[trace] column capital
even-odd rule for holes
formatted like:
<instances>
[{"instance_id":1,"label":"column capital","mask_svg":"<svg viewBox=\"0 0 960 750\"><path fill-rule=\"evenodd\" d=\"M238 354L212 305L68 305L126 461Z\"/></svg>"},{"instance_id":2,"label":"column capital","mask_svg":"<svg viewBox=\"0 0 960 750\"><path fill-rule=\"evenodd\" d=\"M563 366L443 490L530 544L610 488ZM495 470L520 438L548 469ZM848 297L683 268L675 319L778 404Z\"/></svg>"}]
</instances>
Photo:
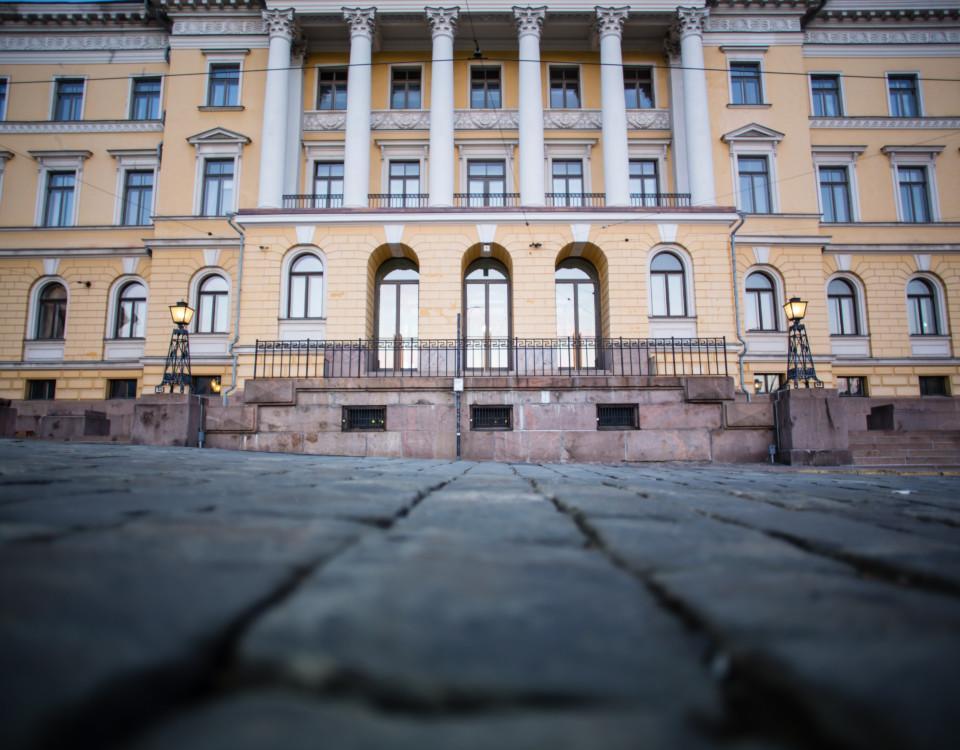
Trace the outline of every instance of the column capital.
<instances>
[{"instance_id":1,"label":"column capital","mask_svg":"<svg viewBox=\"0 0 960 750\"><path fill-rule=\"evenodd\" d=\"M512 8L519 36L529 35L533 35L539 38L541 34L547 6L532 7L530 6L514 6Z\"/></svg>"},{"instance_id":2,"label":"column capital","mask_svg":"<svg viewBox=\"0 0 960 750\"><path fill-rule=\"evenodd\" d=\"M595 6L596 16L596 20L595 25L597 34L600 39L611 34L621 39L624 23L629 13L627 7L603 7Z\"/></svg>"},{"instance_id":3,"label":"column capital","mask_svg":"<svg viewBox=\"0 0 960 750\"><path fill-rule=\"evenodd\" d=\"M665 36L663 42L663 51L669 62L674 63L679 63L679 59L681 54L680 45L680 39L676 29L670 29Z\"/></svg>"},{"instance_id":4,"label":"column capital","mask_svg":"<svg viewBox=\"0 0 960 750\"><path fill-rule=\"evenodd\" d=\"M709 13L708 9L704 8L688 7L679 7L677 10L677 16L675 25L681 39L691 35L702 36L704 25Z\"/></svg>"},{"instance_id":5,"label":"column capital","mask_svg":"<svg viewBox=\"0 0 960 750\"><path fill-rule=\"evenodd\" d=\"M430 25L433 38L440 36L454 36L459 13L459 7L436 7L428 6L424 9L428 21Z\"/></svg>"},{"instance_id":6,"label":"column capital","mask_svg":"<svg viewBox=\"0 0 960 750\"><path fill-rule=\"evenodd\" d=\"M271 39L279 37L292 42L295 32L294 11L291 7L286 9L272 9L262 10L262 17L265 23L265 27Z\"/></svg>"},{"instance_id":7,"label":"column capital","mask_svg":"<svg viewBox=\"0 0 960 750\"><path fill-rule=\"evenodd\" d=\"M349 7L342 7L343 16L350 28L351 37L361 36L372 40L375 28L375 24L376 8L372 7L365 8Z\"/></svg>"}]
</instances>

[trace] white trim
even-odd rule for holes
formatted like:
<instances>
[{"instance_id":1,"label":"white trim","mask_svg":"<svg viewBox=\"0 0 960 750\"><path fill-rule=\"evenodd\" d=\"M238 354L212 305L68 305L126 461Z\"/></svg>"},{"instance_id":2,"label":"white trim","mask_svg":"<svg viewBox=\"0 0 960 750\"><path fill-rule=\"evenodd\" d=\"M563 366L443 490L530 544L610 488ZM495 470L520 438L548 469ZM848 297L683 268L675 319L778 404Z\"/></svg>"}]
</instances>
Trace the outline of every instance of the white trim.
<instances>
[{"instance_id":1,"label":"white trim","mask_svg":"<svg viewBox=\"0 0 960 750\"><path fill-rule=\"evenodd\" d=\"M628 180L629 178L629 161L657 161L657 191L663 193L667 191L666 159L669 141L662 141L642 140L642 141L628 141Z\"/></svg>"},{"instance_id":2,"label":"white trim","mask_svg":"<svg viewBox=\"0 0 960 750\"><path fill-rule=\"evenodd\" d=\"M551 188L545 192L553 192L553 164L555 160L568 161L580 161L583 175L583 193L592 193L592 164L591 159L592 151L597 143L597 139L565 139L563 140L544 140L544 161L545 185Z\"/></svg>"},{"instance_id":3,"label":"white trim","mask_svg":"<svg viewBox=\"0 0 960 750\"><path fill-rule=\"evenodd\" d=\"M3 105L0 109L0 121L6 120L6 117L9 106L10 94L11 94L10 77L0 75L0 81L6 85Z\"/></svg>"},{"instance_id":4,"label":"white trim","mask_svg":"<svg viewBox=\"0 0 960 750\"><path fill-rule=\"evenodd\" d=\"M514 179L514 150L517 146L517 140L468 140L455 142L459 164L459 192L465 194L468 190L468 162L474 160L505 160L505 192L510 193L515 192ZM467 223L498 223L484 220L482 215L478 216L473 214Z\"/></svg>"},{"instance_id":5,"label":"white trim","mask_svg":"<svg viewBox=\"0 0 960 750\"><path fill-rule=\"evenodd\" d=\"M936 159L943 150L944 146L885 146L880 150L890 159L895 202L897 213L897 221L905 222L899 187L899 170L900 166L923 167L926 173L930 218L930 222L915 222L921 225L940 221L940 209L939 194L937 185L935 163Z\"/></svg>"},{"instance_id":6,"label":"white trim","mask_svg":"<svg viewBox=\"0 0 960 750\"><path fill-rule=\"evenodd\" d=\"M49 176L50 172L63 171L72 171L75 179L73 201L73 212L68 223L60 226L76 226L79 213L80 189L82 184L83 166L84 161L91 156L91 151L65 150L63 151L30 151L30 155L39 163L38 171L37 192L34 221L35 227L43 227L44 212Z\"/></svg>"},{"instance_id":7,"label":"white trim","mask_svg":"<svg viewBox=\"0 0 960 750\"><path fill-rule=\"evenodd\" d=\"M684 247L676 243L656 243L647 253L646 265L647 311L648 322L667 320L674 321L695 320L697 307L696 306L693 257ZM653 305L652 296L651 272L650 268L653 258L661 252L673 253L680 261L684 268L685 316L655 316L651 314Z\"/></svg>"},{"instance_id":8,"label":"white trim","mask_svg":"<svg viewBox=\"0 0 960 750\"><path fill-rule=\"evenodd\" d=\"M203 100L200 106L217 108L224 107L242 106L243 97L244 62L248 49L241 52L226 50L211 51L203 50L206 60L206 73L204 87ZM213 105L209 103L211 72L211 67L216 64L225 64L234 63L239 64L237 96L237 103L226 105Z\"/></svg>"},{"instance_id":9,"label":"white trim","mask_svg":"<svg viewBox=\"0 0 960 750\"><path fill-rule=\"evenodd\" d=\"M846 106L845 75L840 71L818 69L809 71L807 78L808 82L809 110L813 118L824 118L828 117L837 118L846 116ZM813 76L832 76L837 78L839 102L839 114L830 116L826 115L817 115L815 112L812 81Z\"/></svg>"},{"instance_id":10,"label":"white trim","mask_svg":"<svg viewBox=\"0 0 960 750\"><path fill-rule=\"evenodd\" d=\"M868 326L866 296L866 287L860 278L851 271L838 271L827 277L824 289L828 304L828 332L829 330L829 284L836 279L840 279L849 283L853 286L855 294L855 308L859 333L855 336L843 334L831 334L831 339L851 339L859 337L869 339L870 334Z\"/></svg>"},{"instance_id":11,"label":"white trim","mask_svg":"<svg viewBox=\"0 0 960 750\"><path fill-rule=\"evenodd\" d=\"M159 159L156 149L108 149L108 153L117 160L117 177L115 195L114 219L113 224L120 226L145 226L143 225L122 225L123 215L123 206L126 198L125 194L126 176L128 171L153 171L153 184L150 216L153 217L156 212L157 188Z\"/></svg>"},{"instance_id":12,"label":"white trim","mask_svg":"<svg viewBox=\"0 0 960 750\"><path fill-rule=\"evenodd\" d=\"M629 111L649 111L659 109L666 109L661 105L659 96L660 94L657 83L657 74L662 65L649 62L634 62L624 61L622 65L623 69L630 68L646 68L650 69L651 81L651 90L654 106L650 108L625 108Z\"/></svg>"},{"instance_id":13,"label":"white trim","mask_svg":"<svg viewBox=\"0 0 960 750\"><path fill-rule=\"evenodd\" d=\"M67 297L67 312L64 330L64 340L66 336L66 325L70 318L70 302L71 294L69 284L62 276L55 274L45 274L34 281L29 291L28 304L28 314L25 341L61 341L57 339L50 340L44 339L37 339L39 294L48 284L59 283L64 287Z\"/></svg>"},{"instance_id":14,"label":"white trim","mask_svg":"<svg viewBox=\"0 0 960 750\"><path fill-rule=\"evenodd\" d=\"M52 76L49 111L50 115L49 120L53 122L72 122L79 121L84 119L86 101L87 97L87 76L84 74L61 74ZM70 80L81 79L83 82L83 88L81 96L80 116L74 120L57 120L56 116L56 109L58 81L63 79Z\"/></svg>"},{"instance_id":15,"label":"white trim","mask_svg":"<svg viewBox=\"0 0 960 750\"><path fill-rule=\"evenodd\" d=\"M744 304L742 321L744 334L748 338L755 335L766 336L777 334L784 339L784 353L786 349L786 340L785 333L787 329L783 304L786 299L785 288L785 283L781 273L776 267L768 263L754 264L746 268L740 283L741 298ZM746 285L747 280L750 275L758 272L772 279L774 287L774 307L776 318L776 329L748 329L748 318L747 311L749 306L748 301Z\"/></svg>"},{"instance_id":16,"label":"white trim","mask_svg":"<svg viewBox=\"0 0 960 750\"><path fill-rule=\"evenodd\" d=\"M222 351L218 341L213 343L217 344L211 348L205 348L199 353L208 354L226 354L227 339L233 328L233 297L232 276L220 266L205 265L197 270L189 281L188 302L195 311L195 316L189 327L192 349L194 342L194 336L201 336L224 337ZM204 280L212 276L221 276L227 284L227 321L228 325L226 331L221 331L210 333L202 333L197 330L200 322L199 311L199 287Z\"/></svg>"},{"instance_id":17,"label":"white trim","mask_svg":"<svg viewBox=\"0 0 960 750\"><path fill-rule=\"evenodd\" d=\"M142 284L146 290L146 301L145 310L149 311L149 285L142 277L136 274L123 274L115 279L108 290L108 303L104 341L137 341L141 339L127 337L119 338L115 337L116 315L120 292L129 283L136 282ZM112 358L105 355L106 360Z\"/></svg>"},{"instance_id":18,"label":"white trim","mask_svg":"<svg viewBox=\"0 0 960 750\"><path fill-rule=\"evenodd\" d=\"M303 146L308 167L305 175L301 193L306 194L314 194L316 166L317 163L336 163L345 164L345 150L343 141L333 142L305 142Z\"/></svg>"},{"instance_id":19,"label":"white trim","mask_svg":"<svg viewBox=\"0 0 960 750\"><path fill-rule=\"evenodd\" d=\"M890 81L889 79L891 75L910 75L914 76L916 85L917 105L917 114L909 117L923 117L925 110L921 83L922 79L921 72L916 70L894 70L884 72L884 76L886 84L885 92L887 100L888 115L891 117L896 117L892 111L890 92Z\"/></svg>"},{"instance_id":20,"label":"white trim","mask_svg":"<svg viewBox=\"0 0 960 750\"><path fill-rule=\"evenodd\" d=\"M423 63L413 63L392 63L388 64L387 86L387 111L394 112L420 112L429 111L424 106L426 99L426 83ZM395 108L392 105L392 96L393 74L394 68L402 68L409 69L418 68L420 71L420 106L416 108L409 107Z\"/></svg>"},{"instance_id":21,"label":"white trim","mask_svg":"<svg viewBox=\"0 0 960 750\"><path fill-rule=\"evenodd\" d=\"M217 159L232 158L234 162L234 170L233 203L225 213L235 213L239 204L239 199L242 156L243 146L250 140L237 138L214 140L203 140L196 136L187 140L195 147L195 169L193 215L198 216L202 215L204 165L208 159Z\"/></svg>"},{"instance_id":22,"label":"white trim","mask_svg":"<svg viewBox=\"0 0 960 750\"><path fill-rule=\"evenodd\" d=\"M506 82L504 72L504 66L502 62L477 60L470 60L468 63L466 86L467 99L465 109L473 111L496 110L506 110ZM475 108L471 106L472 99L471 95L472 91L472 71L474 67L492 68L495 67L500 69L500 88L501 106L496 108Z\"/></svg>"},{"instance_id":23,"label":"white trim","mask_svg":"<svg viewBox=\"0 0 960 750\"><path fill-rule=\"evenodd\" d=\"M384 194L389 193L389 166L392 161L415 161L419 164L418 187L418 193L426 193L424 189L429 149L429 141L425 139L405 140L377 140L373 141L378 148L381 162L380 177L380 188L379 193Z\"/></svg>"},{"instance_id":24,"label":"white trim","mask_svg":"<svg viewBox=\"0 0 960 750\"><path fill-rule=\"evenodd\" d=\"M743 201L740 193L739 170L739 160L740 156L755 157L762 157L766 159L768 170L768 183L770 203L770 211L765 213L747 212L753 215L766 215L779 213L780 206L778 184L776 173L775 146L771 148L766 148L761 144L752 143L741 148L737 148L731 143L730 154L734 193L736 206L743 211Z\"/></svg>"},{"instance_id":25,"label":"white trim","mask_svg":"<svg viewBox=\"0 0 960 750\"><path fill-rule=\"evenodd\" d=\"M150 120L134 120L132 116L134 87L136 79L145 79L158 78L160 82L160 87L158 103L159 113L158 120L164 121L164 105L165 83L166 77L163 73L159 72L154 74L148 73L135 74L131 75L128 88L128 96L126 112L126 119L136 122L153 122Z\"/></svg>"},{"instance_id":26,"label":"white trim","mask_svg":"<svg viewBox=\"0 0 960 750\"><path fill-rule=\"evenodd\" d=\"M950 340L949 319L946 307L946 287L940 278L932 272L924 271L918 271L911 274L907 279L903 288L907 327L907 332L911 339L934 339L942 337ZM935 292L935 305L939 334L934 336L919 334L913 334L909 333L910 312L907 288L913 279L921 279L931 284Z\"/></svg>"},{"instance_id":27,"label":"white trim","mask_svg":"<svg viewBox=\"0 0 960 750\"><path fill-rule=\"evenodd\" d=\"M765 59L766 47L754 46L726 46L720 48L726 59L728 94L727 102L733 107L746 106L755 106L769 104L765 79ZM731 62L746 62L757 63L759 71L760 101L755 103L734 102L733 94Z\"/></svg>"},{"instance_id":28,"label":"white trim","mask_svg":"<svg viewBox=\"0 0 960 750\"><path fill-rule=\"evenodd\" d=\"M840 167L846 169L851 213L850 222L839 222L844 223L858 222L860 218L858 180L857 182L856 162L865 150L866 146L813 146L812 160L814 164L816 181L815 190L822 222L823 209L820 185L820 168L825 167Z\"/></svg>"},{"instance_id":29,"label":"white trim","mask_svg":"<svg viewBox=\"0 0 960 750\"><path fill-rule=\"evenodd\" d=\"M2 201L5 170L7 161L14 157L13 152L0 149L0 201Z\"/></svg>"},{"instance_id":30,"label":"white trim","mask_svg":"<svg viewBox=\"0 0 960 750\"><path fill-rule=\"evenodd\" d=\"M582 64L575 62L550 62L546 64L546 82L545 93L546 95L545 110L568 111L576 111L585 109L584 102L584 92L582 70ZM555 108L551 106L550 99L551 92L550 77L550 72L551 68L569 68L576 67L578 74L578 87L579 107L561 107Z\"/></svg>"},{"instance_id":31,"label":"white trim","mask_svg":"<svg viewBox=\"0 0 960 750\"><path fill-rule=\"evenodd\" d=\"M307 243L301 243L293 246L287 250L282 260L280 278L280 306L278 312L278 320L282 322L289 321L305 321L317 324L326 322L328 286L328 280L327 276L329 267L326 255L322 249L315 245ZM323 276L321 300L321 318L291 318L287 317L288 307L289 283L290 270L295 259L304 255L313 255L320 261L323 267Z\"/></svg>"},{"instance_id":32,"label":"white trim","mask_svg":"<svg viewBox=\"0 0 960 750\"><path fill-rule=\"evenodd\" d=\"M341 64L331 63L320 63L313 65L314 73L314 82L311 112L328 113L343 113L345 117L346 107L339 109L329 109L319 110L319 72L323 69L335 69L342 70L349 73L349 65L346 63Z\"/></svg>"}]
</instances>

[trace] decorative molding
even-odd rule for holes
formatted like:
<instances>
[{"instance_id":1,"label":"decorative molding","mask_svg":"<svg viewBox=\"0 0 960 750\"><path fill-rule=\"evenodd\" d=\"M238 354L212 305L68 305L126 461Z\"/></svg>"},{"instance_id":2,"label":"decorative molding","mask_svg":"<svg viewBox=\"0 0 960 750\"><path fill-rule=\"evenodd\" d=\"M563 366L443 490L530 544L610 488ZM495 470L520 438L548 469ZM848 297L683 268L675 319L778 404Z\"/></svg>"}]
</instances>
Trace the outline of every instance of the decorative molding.
<instances>
[{"instance_id":1,"label":"decorative molding","mask_svg":"<svg viewBox=\"0 0 960 750\"><path fill-rule=\"evenodd\" d=\"M675 243L678 232L678 224L673 223L669 224L664 223L662 224L657 224L660 237L660 241L664 243Z\"/></svg>"},{"instance_id":2,"label":"decorative molding","mask_svg":"<svg viewBox=\"0 0 960 750\"><path fill-rule=\"evenodd\" d=\"M262 16L265 29L271 39L275 37L279 37L288 40L292 40L295 32L294 13L293 9L275 9L262 10Z\"/></svg>"},{"instance_id":3,"label":"decorative molding","mask_svg":"<svg viewBox=\"0 0 960 750\"><path fill-rule=\"evenodd\" d=\"M141 258L134 256L124 256L121 261L123 273L126 275L133 275L137 273L137 269Z\"/></svg>"},{"instance_id":4,"label":"decorative molding","mask_svg":"<svg viewBox=\"0 0 960 750\"><path fill-rule=\"evenodd\" d=\"M197 36L252 35L261 35L267 33L267 24L265 18L250 18L246 19L213 20L209 19L191 19L187 20L179 19L174 22L171 33L174 36L186 35Z\"/></svg>"},{"instance_id":5,"label":"decorative molding","mask_svg":"<svg viewBox=\"0 0 960 750\"><path fill-rule=\"evenodd\" d=\"M827 243L822 252L829 255L858 254L953 254L960 253L960 243L940 243L932 244L926 243L878 244L843 244Z\"/></svg>"},{"instance_id":6,"label":"decorative molding","mask_svg":"<svg viewBox=\"0 0 960 750\"><path fill-rule=\"evenodd\" d=\"M343 8L343 17L349 26L351 36L363 36L372 40L374 35L376 20L376 8L372 7L365 8Z\"/></svg>"},{"instance_id":7,"label":"decorative molding","mask_svg":"<svg viewBox=\"0 0 960 750\"><path fill-rule=\"evenodd\" d=\"M205 266L210 267L219 267L219 262L221 250L218 248L206 248L202 250Z\"/></svg>"},{"instance_id":8,"label":"decorative molding","mask_svg":"<svg viewBox=\"0 0 960 750\"><path fill-rule=\"evenodd\" d=\"M148 50L164 50L167 45L167 34L162 32L152 33L128 33L118 34L71 34L67 35L37 34L7 34L0 36L0 52L14 51L41 52L103 51Z\"/></svg>"},{"instance_id":9,"label":"decorative molding","mask_svg":"<svg viewBox=\"0 0 960 750\"><path fill-rule=\"evenodd\" d=\"M517 28L518 36L531 35L541 37L547 6L529 7L513 6L512 10Z\"/></svg>"},{"instance_id":10,"label":"decorative molding","mask_svg":"<svg viewBox=\"0 0 960 750\"><path fill-rule=\"evenodd\" d=\"M298 244L304 245L305 244L313 244L316 227L315 225L297 225L295 228Z\"/></svg>"},{"instance_id":11,"label":"decorative molding","mask_svg":"<svg viewBox=\"0 0 960 750\"><path fill-rule=\"evenodd\" d=\"M428 130L430 125L430 112L426 110L372 110L370 118L371 128L377 130Z\"/></svg>"},{"instance_id":12,"label":"decorative molding","mask_svg":"<svg viewBox=\"0 0 960 750\"><path fill-rule=\"evenodd\" d=\"M162 121L158 120L140 121L130 120L80 121L0 121L0 134L19 134L23 133L38 134L85 133L125 133L148 132L163 132L164 126Z\"/></svg>"},{"instance_id":13,"label":"decorative molding","mask_svg":"<svg viewBox=\"0 0 960 750\"><path fill-rule=\"evenodd\" d=\"M340 111L308 111L303 114L303 121L302 126L304 131L330 131L345 130L346 122L346 110Z\"/></svg>"},{"instance_id":14,"label":"decorative molding","mask_svg":"<svg viewBox=\"0 0 960 750\"><path fill-rule=\"evenodd\" d=\"M240 144L245 145L251 143L250 138L240 133L221 127L216 127L191 136L186 139L188 143L195 146L212 143L219 144Z\"/></svg>"},{"instance_id":15,"label":"decorative molding","mask_svg":"<svg viewBox=\"0 0 960 750\"><path fill-rule=\"evenodd\" d=\"M849 272L851 269L851 255L848 253L840 253L835 256L835 260L838 271L845 272Z\"/></svg>"},{"instance_id":16,"label":"decorative molding","mask_svg":"<svg viewBox=\"0 0 960 750\"><path fill-rule=\"evenodd\" d=\"M770 250L769 246L762 246L758 245L753 247L754 256L756 264L761 265L769 265Z\"/></svg>"},{"instance_id":17,"label":"decorative molding","mask_svg":"<svg viewBox=\"0 0 960 750\"><path fill-rule=\"evenodd\" d=\"M58 272L60 259L58 258L45 257L43 260L44 275L49 276L55 276Z\"/></svg>"},{"instance_id":18,"label":"decorative molding","mask_svg":"<svg viewBox=\"0 0 960 750\"><path fill-rule=\"evenodd\" d=\"M678 7L675 26L681 39L690 35L702 35L705 23L709 16L709 12L706 8L686 7Z\"/></svg>"},{"instance_id":19,"label":"decorative molding","mask_svg":"<svg viewBox=\"0 0 960 750\"><path fill-rule=\"evenodd\" d=\"M519 125L519 115L517 110L507 109L460 109L455 111L454 124L455 129L464 130L484 130L517 129Z\"/></svg>"},{"instance_id":20,"label":"decorative molding","mask_svg":"<svg viewBox=\"0 0 960 750\"><path fill-rule=\"evenodd\" d=\"M916 263L918 271L925 272L929 272L931 264L931 254L919 253L914 255L914 259Z\"/></svg>"},{"instance_id":21,"label":"decorative molding","mask_svg":"<svg viewBox=\"0 0 960 750\"><path fill-rule=\"evenodd\" d=\"M598 130L602 128L601 110L572 109L544 109L544 129Z\"/></svg>"},{"instance_id":22,"label":"decorative molding","mask_svg":"<svg viewBox=\"0 0 960 750\"><path fill-rule=\"evenodd\" d=\"M707 18L704 27L705 32L797 32L801 31L800 17L744 17L712 16Z\"/></svg>"},{"instance_id":23,"label":"decorative molding","mask_svg":"<svg viewBox=\"0 0 960 750\"><path fill-rule=\"evenodd\" d=\"M596 33L600 39L611 34L621 39L624 24L629 14L628 8L624 6L622 7L596 7L596 19L595 23Z\"/></svg>"},{"instance_id":24,"label":"decorative molding","mask_svg":"<svg viewBox=\"0 0 960 750\"><path fill-rule=\"evenodd\" d=\"M645 130L649 129L658 130L667 130L671 129L671 116L669 110L661 109L653 109L635 110L627 109L626 114L628 128L634 130Z\"/></svg>"},{"instance_id":25,"label":"decorative molding","mask_svg":"<svg viewBox=\"0 0 960 750\"><path fill-rule=\"evenodd\" d=\"M459 7L438 7L428 6L424 8L427 19L431 29L432 37L445 36L453 37L455 35L457 22L459 14Z\"/></svg>"},{"instance_id":26,"label":"decorative molding","mask_svg":"<svg viewBox=\"0 0 960 750\"><path fill-rule=\"evenodd\" d=\"M817 129L930 129L942 130L955 129L960 128L960 117L929 117L909 118L876 116L874 117L810 117L810 127Z\"/></svg>"},{"instance_id":27,"label":"decorative molding","mask_svg":"<svg viewBox=\"0 0 960 750\"><path fill-rule=\"evenodd\" d=\"M877 30L810 30L806 31L804 38L806 44L862 44L866 45L883 44L915 44L919 45L960 43L960 30L941 30L931 29L909 30Z\"/></svg>"}]
</instances>

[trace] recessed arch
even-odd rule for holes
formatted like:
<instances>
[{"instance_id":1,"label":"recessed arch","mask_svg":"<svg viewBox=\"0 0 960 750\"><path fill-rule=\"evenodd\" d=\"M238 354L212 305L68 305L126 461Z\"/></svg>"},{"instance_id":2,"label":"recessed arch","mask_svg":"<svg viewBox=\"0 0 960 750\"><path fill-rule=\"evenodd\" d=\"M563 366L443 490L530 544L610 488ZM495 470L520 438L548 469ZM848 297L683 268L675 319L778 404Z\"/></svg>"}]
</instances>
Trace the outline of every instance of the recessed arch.
<instances>
[{"instance_id":1,"label":"recessed arch","mask_svg":"<svg viewBox=\"0 0 960 750\"><path fill-rule=\"evenodd\" d=\"M190 303L195 311L192 327L194 333L205 333L224 334L230 331L230 312L232 300L230 276L220 267L207 266L195 273L190 284Z\"/></svg>"},{"instance_id":2,"label":"recessed arch","mask_svg":"<svg viewBox=\"0 0 960 750\"><path fill-rule=\"evenodd\" d=\"M866 287L860 278L851 272L844 271L832 274L827 279L825 289L827 294L829 327L831 335L846 335L865 336L869 335L867 316L866 293ZM850 295L842 295L843 288L841 284L846 285L847 290L852 294L852 300L848 300ZM853 316L853 326L849 326L851 311ZM849 297L846 300L837 299L842 296Z\"/></svg>"},{"instance_id":3,"label":"recessed arch","mask_svg":"<svg viewBox=\"0 0 960 750\"><path fill-rule=\"evenodd\" d=\"M688 251L679 244L657 244L648 252L648 315L653 318L691 318L695 316L696 305L693 278L693 260Z\"/></svg>"},{"instance_id":4,"label":"recessed arch","mask_svg":"<svg viewBox=\"0 0 960 750\"><path fill-rule=\"evenodd\" d=\"M744 303L744 330L748 333L772 333L781 332L786 329L784 313L782 307L785 300L785 289L783 277L774 266L767 264L757 264L747 268L744 273L741 292Z\"/></svg>"},{"instance_id":5,"label":"recessed arch","mask_svg":"<svg viewBox=\"0 0 960 750\"><path fill-rule=\"evenodd\" d=\"M318 246L310 244L298 244L288 249L284 255L281 266L280 282L281 286L278 319L285 320L322 319L326 317L327 304L328 268L326 255ZM295 314L291 314L291 287L296 276L298 286L304 286L303 304L293 306ZM318 263L311 263L310 258L315 259Z\"/></svg>"},{"instance_id":6,"label":"recessed arch","mask_svg":"<svg viewBox=\"0 0 960 750\"><path fill-rule=\"evenodd\" d=\"M132 274L124 274L115 279L108 292L108 304L106 320L105 339L128 338L143 338L145 334L146 317L149 301L149 284L140 276ZM128 334L142 332L140 336L118 335L118 321L121 316L121 297L124 298L125 314L131 316L125 318L125 330L121 333ZM141 285L143 294L131 295L135 290L134 285ZM127 304L137 299L142 299L142 305Z\"/></svg>"},{"instance_id":7,"label":"recessed arch","mask_svg":"<svg viewBox=\"0 0 960 750\"><path fill-rule=\"evenodd\" d=\"M610 324L609 293L609 263L606 253L596 244L589 242L583 243L569 243L562 248L556 256L555 267L559 267L565 261L573 259L581 259L591 264L595 270L598 282L599 324L597 330L597 336L602 337L608 336L611 329Z\"/></svg>"},{"instance_id":8,"label":"recessed arch","mask_svg":"<svg viewBox=\"0 0 960 750\"><path fill-rule=\"evenodd\" d=\"M905 286L908 317L908 329L911 336L949 336L948 319L946 313L946 287L938 276L929 272L919 272L911 275ZM928 293L925 300L921 291L925 289Z\"/></svg>"},{"instance_id":9,"label":"recessed arch","mask_svg":"<svg viewBox=\"0 0 960 750\"><path fill-rule=\"evenodd\" d=\"M376 338L376 291L377 275L381 267L388 261L392 259L405 259L410 261L420 268L420 262L417 253L408 245L401 243L384 243L373 250L369 256L367 263L366 324L365 328L368 338Z\"/></svg>"},{"instance_id":10,"label":"recessed arch","mask_svg":"<svg viewBox=\"0 0 960 750\"><path fill-rule=\"evenodd\" d=\"M46 340L60 340L65 338L66 322L66 316L69 309L69 285L61 276L47 275L39 278L31 288L28 307L27 334L27 339ZM53 301L49 294L54 291L54 286L59 286L63 294L62 317L59 326L59 336L44 336L44 334L58 331L41 330L41 315L52 312L49 303ZM48 299L41 299L46 295Z\"/></svg>"},{"instance_id":11,"label":"recessed arch","mask_svg":"<svg viewBox=\"0 0 960 750\"><path fill-rule=\"evenodd\" d=\"M495 255L475 258L464 268L462 289L463 335L466 340L465 365L468 369L507 369L511 367L509 340L512 336L513 325L512 314L512 277L510 268Z\"/></svg>"}]
</instances>

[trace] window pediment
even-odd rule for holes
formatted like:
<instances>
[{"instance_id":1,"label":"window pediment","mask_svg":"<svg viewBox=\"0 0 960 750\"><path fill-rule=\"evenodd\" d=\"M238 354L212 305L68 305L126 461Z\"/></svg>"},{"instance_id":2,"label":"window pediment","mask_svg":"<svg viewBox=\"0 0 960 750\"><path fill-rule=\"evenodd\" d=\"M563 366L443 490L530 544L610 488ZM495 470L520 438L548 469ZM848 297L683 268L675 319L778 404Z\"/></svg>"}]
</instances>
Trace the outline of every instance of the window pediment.
<instances>
[{"instance_id":1,"label":"window pediment","mask_svg":"<svg viewBox=\"0 0 960 750\"><path fill-rule=\"evenodd\" d=\"M780 142L784 137L784 133L772 129L756 123L751 123L724 134L721 139L726 143L761 143L774 145Z\"/></svg>"},{"instance_id":2,"label":"window pediment","mask_svg":"<svg viewBox=\"0 0 960 750\"><path fill-rule=\"evenodd\" d=\"M249 144L252 140L244 135L221 127L217 127L212 129L196 134L187 138L187 142L194 146L198 146L210 144L219 145L236 145L237 147Z\"/></svg>"}]
</instances>

